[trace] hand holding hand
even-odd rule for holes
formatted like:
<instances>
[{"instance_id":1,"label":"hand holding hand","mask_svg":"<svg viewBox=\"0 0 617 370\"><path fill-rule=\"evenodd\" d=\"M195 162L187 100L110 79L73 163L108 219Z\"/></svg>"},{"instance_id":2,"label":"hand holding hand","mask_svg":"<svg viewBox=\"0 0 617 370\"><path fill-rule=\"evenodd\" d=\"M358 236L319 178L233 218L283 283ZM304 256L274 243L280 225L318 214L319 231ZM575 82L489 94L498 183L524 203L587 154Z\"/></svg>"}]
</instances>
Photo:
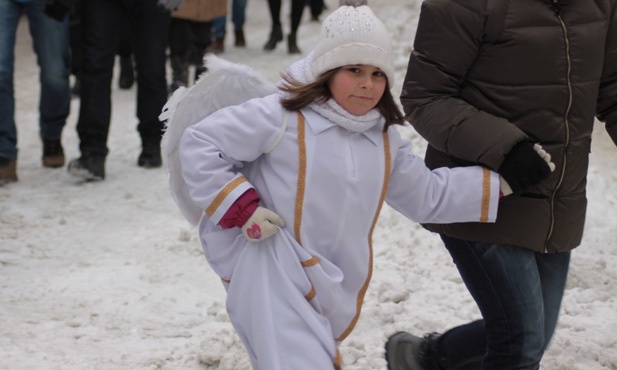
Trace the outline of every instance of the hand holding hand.
<instances>
[{"instance_id":1,"label":"hand holding hand","mask_svg":"<svg viewBox=\"0 0 617 370\"><path fill-rule=\"evenodd\" d=\"M260 206L255 211L252 215L242 227L242 232L246 239L252 242L258 242L270 237L278 232L277 226L282 227L285 225L284 220L276 213L270 210Z\"/></svg>"},{"instance_id":2,"label":"hand holding hand","mask_svg":"<svg viewBox=\"0 0 617 370\"><path fill-rule=\"evenodd\" d=\"M500 175L500 188L503 195L516 194L520 194L526 191L531 187L538 184L549 176L555 169L555 165L551 160L551 156L538 144L532 144L529 142L523 141L514 146L511 151L507 154L501 166L498 171Z\"/></svg>"}]
</instances>

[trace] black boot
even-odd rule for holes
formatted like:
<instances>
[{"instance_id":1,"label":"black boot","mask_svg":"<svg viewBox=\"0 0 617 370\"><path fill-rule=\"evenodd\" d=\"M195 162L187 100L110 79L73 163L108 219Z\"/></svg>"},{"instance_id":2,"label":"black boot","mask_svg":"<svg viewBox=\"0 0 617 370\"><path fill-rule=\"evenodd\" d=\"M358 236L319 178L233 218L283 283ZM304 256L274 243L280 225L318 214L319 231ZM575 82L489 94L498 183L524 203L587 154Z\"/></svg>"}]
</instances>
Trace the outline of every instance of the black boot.
<instances>
[{"instance_id":1,"label":"black boot","mask_svg":"<svg viewBox=\"0 0 617 370\"><path fill-rule=\"evenodd\" d=\"M130 89L133 85L135 80L133 62L131 56L120 56L120 68L119 87L122 89Z\"/></svg>"},{"instance_id":2,"label":"black boot","mask_svg":"<svg viewBox=\"0 0 617 370\"><path fill-rule=\"evenodd\" d=\"M188 68L189 64L187 60L183 57L178 55L172 55L170 58L170 63L172 70L172 82L170 86L170 93L172 93L181 86L186 87L188 84Z\"/></svg>"},{"instance_id":3,"label":"black boot","mask_svg":"<svg viewBox=\"0 0 617 370\"><path fill-rule=\"evenodd\" d=\"M53 140L42 139L43 144L43 148L42 163L44 167L54 168L58 168L64 166L65 162L65 157L62 145L61 144L61 139Z\"/></svg>"},{"instance_id":4,"label":"black boot","mask_svg":"<svg viewBox=\"0 0 617 370\"><path fill-rule=\"evenodd\" d=\"M242 28L238 29L236 29L234 30L235 38L234 46L239 47L244 47L246 46L246 42L244 33Z\"/></svg>"},{"instance_id":5,"label":"black boot","mask_svg":"<svg viewBox=\"0 0 617 370\"><path fill-rule=\"evenodd\" d=\"M82 154L82 156L76 159L71 160L68 165L68 172L73 176L88 181L101 181L105 179L105 156L101 155L86 154Z\"/></svg>"},{"instance_id":6,"label":"black boot","mask_svg":"<svg viewBox=\"0 0 617 370\"><path fill-rule=\"evenodd\" d=\"M152 142L146 141L142 143L142 151L138 158L138 166L145 168L157 168L162 166L161 150L159 142Z\"/></svg>"},{"instance_id":7,"label":"black boot","mask_svg":"<svg viewBox=\"0 0 617 370\"><path fill-rule=\"evenodd\" d=\"M264 46L264 50L270 51L275 49L277 43L283 40L283 34L281 25L274 25L268 41L267 42Z\"/></svg>"},{"instance_id":8,"label":"black boot","mask_svg":"<svg viewBox=\"0 0 617 370\"><path fill-rule=\"evenodd\" d=\"M211 44L208 47L207 51L214 54L219 54L224 52L225 41L225 37L214 37Z\"/></svg>"},{"instance_id":9,"label":"black boot","mask_svg":"<svg viewBox=\"0 0 617 370\"><path fill-rule=\"evenodd\" d=\"M291 54L300 54L303 52L298 48L297 44L296 39L296 34L289 34L288 37L288 53Z\"/></svg>"}]
</instances>

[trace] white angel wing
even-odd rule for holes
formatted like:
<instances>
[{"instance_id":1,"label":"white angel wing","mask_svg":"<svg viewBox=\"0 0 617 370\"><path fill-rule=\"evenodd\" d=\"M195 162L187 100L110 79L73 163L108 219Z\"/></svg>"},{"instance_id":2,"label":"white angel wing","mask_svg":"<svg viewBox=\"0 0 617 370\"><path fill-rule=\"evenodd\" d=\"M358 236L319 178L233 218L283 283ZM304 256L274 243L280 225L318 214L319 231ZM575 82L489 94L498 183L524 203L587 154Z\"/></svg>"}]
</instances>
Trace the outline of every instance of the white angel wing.
<instances>
[{"instance_id":1,"label":"white angel wing","mask_svg":"<svg viewBox=\"0 0 617 370\"><path fill-rule=\"evenodd\" d=\"M162 141L162 152L169 175L170 189L174 200L184 215L191 224L196 225L200 220L203 210L193 204L189 196L188 189L182 177L178 151L181 138L186 128L199 122L206 117L221 108L239 104L254 98L268 96L276 91L275 85L264 78L254 70L247 66L230 62L210 54L203 59L208 71L190 88L180 88L176 90L163 109L159 119L167 122Z\"/></svg>"}]
</instances>

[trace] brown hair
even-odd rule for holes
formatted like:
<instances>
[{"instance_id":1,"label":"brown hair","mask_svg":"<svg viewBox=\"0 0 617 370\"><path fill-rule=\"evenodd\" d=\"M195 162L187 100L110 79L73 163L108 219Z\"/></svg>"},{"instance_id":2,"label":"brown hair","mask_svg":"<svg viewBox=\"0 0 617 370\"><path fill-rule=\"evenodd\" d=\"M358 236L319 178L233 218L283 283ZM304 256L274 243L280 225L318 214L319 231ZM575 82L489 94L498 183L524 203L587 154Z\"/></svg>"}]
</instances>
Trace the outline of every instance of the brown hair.
<instances>
[{"instance_id":1,"label":"brown hair","mask_svg":"<svg viewBox=\"0 0 617 370\"><path fill-rule=\"evenodd\" d=\"M290 94L292 96L282 98L281 103L284 108L291 111L296 111L306 107L314 102L324 102L333 97L332 96L328 83L331 78L341 67L324 72L318 76L315 81L308 83L302 83L285 73L280 74L284 82L279 88L283 91ZM384 133L393 124L404 125L404 116L395 102L389 88L389 82L387 82L384 94L376 106L380 113L385 118Z\"/></svg>"}]
</instances>

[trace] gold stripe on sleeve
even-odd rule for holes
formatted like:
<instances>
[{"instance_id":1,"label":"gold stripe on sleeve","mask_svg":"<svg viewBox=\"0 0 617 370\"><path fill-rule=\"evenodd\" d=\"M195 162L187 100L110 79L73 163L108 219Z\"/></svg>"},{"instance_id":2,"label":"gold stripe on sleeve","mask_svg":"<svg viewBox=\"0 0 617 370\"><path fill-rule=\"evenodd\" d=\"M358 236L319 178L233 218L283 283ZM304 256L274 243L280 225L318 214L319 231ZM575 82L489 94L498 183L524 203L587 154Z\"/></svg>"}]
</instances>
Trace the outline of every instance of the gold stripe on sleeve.
<instances>
[{"instance_id":1,"label":"gold stripe on sleeve","mask_svg":"<svg viewBox=\"0 0 617 370\"><path fill-rule=\"evenodd\" d=\"M206 210L206 213L210 218L212 215L221 204L226 197L240 184L248 180L244 177L239 177L234 180L225 186Z\"/></svg>"},{"instance_id":2,"label":"gold stripe on sleeve","mask_svg":"<svg viewBox=\"0 0 617 370\"><path fill-rule=\"evenodd\" d=\"M490 170L483 168L482 194L481 210L481 214L480 221L485 223L488 222L489 209L490 203L490 195L491 185L490 181L491 177Z\"/></svg>"},{"instance_id":3,"label":"gold stripe on sleeve","mask_svg":"<svg viewBox=\"0 0 617 370\"><path fill-rule=\"evenodd\" d=\"M305 118L299 110L298 112L297 138L298 144L298 152L299 156L298 173L297 188L294 219L294 231L297 242L302 245L300 232L302 219L302 210L305 190L306 172L306 154L305 131Z\"/></svg>"}]
</instances>

